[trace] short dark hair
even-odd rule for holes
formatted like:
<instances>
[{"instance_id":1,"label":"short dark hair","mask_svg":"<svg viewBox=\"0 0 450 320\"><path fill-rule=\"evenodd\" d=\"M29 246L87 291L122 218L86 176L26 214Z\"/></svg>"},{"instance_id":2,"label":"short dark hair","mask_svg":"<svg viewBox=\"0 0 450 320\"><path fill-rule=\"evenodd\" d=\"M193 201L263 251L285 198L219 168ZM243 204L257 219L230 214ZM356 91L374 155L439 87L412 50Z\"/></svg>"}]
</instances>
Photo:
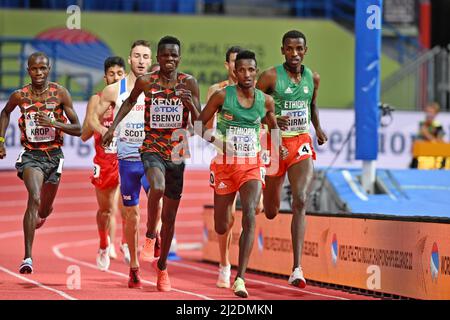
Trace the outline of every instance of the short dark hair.
<instances>
[{"instance_id":1,"label":"short dark hair","mask_svg":"<svg viewBox=\"0 0 450 320\"><path fill-rule=\"evenodd\" d=\"M47 64L48 66L50 65L50 61L49 58L46 53L42 52L43 51L39 51L31 54L28 58L27 64L30 65L31 60L36 58L41 57L45 58L47 60Z\"/></svg>"},{"instance_id":2,"label":"short dark hair","mask_svg":"<svg viewBox=\"0 0 450 320\"><path fill-rule=\"evenodd\" d=\"M126 69L124 60L122 57L118 56L113 56L106 58L104 62L104 73L106 74L108 69L113 66L117 66L121 67L125 70Z\"/></svg>"},{"instance_id":3,"label":"short dark hair","mask_svg":"<svg viewBox=\"0 0 450 320\"><path fill-rule=\"evenodd\" d=\"M283 36L282 41L282 45L284 45L286 39L295 39L302 38L304 39L305 47L306 45L306 36L301 32L297 30L293 30L286 32Z\"/></svg>"},{"instance_id":4,"label":"short dark hair","mask_svg":"<svg viewBox=\"0 0 450 320\"><path fill-rule=\"evenodd\" d=\"M179 49L180 52L181 50L181 44L179 40L175 37L171 36L165 36L159 40L157 48L158 51L158 53L161 47L162 46L168 44L178 45Z\"/></svg>"},{"instance_id":5,"label":"short dark hair","mask_svg":"<svg viewBox=\"0 0 450 320\"><path fill-rule=\"evenodd\" d=\"M236 63L239 61L237 60L250 59L255 61L255 65L256 67L257 63L256 57L254 52L247 50L243 50L237 54L236 59Z\"/></svg>"},{"instance_id":6,"label":"short dark hair","mask_svg":"<svg viewBox=\"0 0 450 320\"><path fill-rule=\"evenodd\" d=\"M242 51L244 50L239 46L233 46L229 48L228 49L226 52L226 62L230 62L230 56L232 53L236 53L238 54Z\"/></svg>"},{"instance_id":7,"label":"short dark hair","mask_svg":"<svg viewBox=\"0 0 450 320\"><path fill-rule=\"evenodd\" d=\"M131 52L135 47L140 46L148 47L151 51L150 43L146 40L137 40L133 42L131 46L130 52L131 54Z\"/></svg>"}]
</instances>

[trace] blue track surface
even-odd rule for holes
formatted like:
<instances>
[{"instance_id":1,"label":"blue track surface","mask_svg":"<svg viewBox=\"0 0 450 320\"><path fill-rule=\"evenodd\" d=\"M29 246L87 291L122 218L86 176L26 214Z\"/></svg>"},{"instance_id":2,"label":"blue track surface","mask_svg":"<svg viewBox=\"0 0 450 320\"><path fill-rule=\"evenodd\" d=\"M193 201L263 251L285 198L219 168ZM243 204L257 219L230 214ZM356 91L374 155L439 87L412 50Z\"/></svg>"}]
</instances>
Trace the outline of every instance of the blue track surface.
<instances>
[{"instance_id":1,"label":"blue track surface","mask_svg":"<svg viewBox=\"0 0 450 320\"><path fill-rule=\"evenodd\" d=\"M352 213L367 213L391 215L407 217L429 217L450 218L450 171L438 170L377 170L377 177L388 189L389 194L369 195L361 188L358 178L361 174L361 170L353 169L336 169L327 173L327 177L341 199L346 202Z\"/></svg>"}]
</instances>

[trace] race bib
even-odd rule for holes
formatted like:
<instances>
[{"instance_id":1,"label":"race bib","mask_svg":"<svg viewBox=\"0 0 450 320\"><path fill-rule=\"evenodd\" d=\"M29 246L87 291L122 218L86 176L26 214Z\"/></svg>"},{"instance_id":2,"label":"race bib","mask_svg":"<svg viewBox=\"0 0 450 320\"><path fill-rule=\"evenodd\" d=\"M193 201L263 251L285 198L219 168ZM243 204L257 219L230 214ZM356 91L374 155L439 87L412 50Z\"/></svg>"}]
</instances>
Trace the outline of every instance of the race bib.
<instances>
[{"instance_id":1,"label":"race bib","mask_svg":"<svg viewBox=\"0 0 450 320\"><path fill-rule=\"evenodd\" d=\"M113 139L110 145L106 147L104 147L104 152L107 154L116 154L117 152L117 137L113 137Z\"/></svg>"},{"instance_id":2,"label":"race bib","mask_svg":"<svg viewBox=\"0 0 450 320\"><path fill-rule=\"evenodd\" d=\"M31 113L27 113L25 117L26 133L28 141L33 143L42 142L49 142L55 140L55 133L56 131L54 127L50 127L38 126L36 125L35 118L36 112ZM46 113L50 118L54 120L55 119L53 113Z\"/></svg>"},{"instance_id":3,"label":"race bib","mask_svg":"<svg viewBox=\"0 0 450 320\"><path fill-rule=\"evenodd\" d=\"M309 143L303 143L298 150L298 152L299 156L310 155L312 155L312 152L311 147Z\"/></svg>"},{"instance_id":4,"label":"race bib","mask_svg":"<svg viewBox=\"0 0 450 320\"><path fill-rule=\"evenodd\" d=\"M282 116L288 116L289 118L289 123L287 131L288 131L300 132L309 131L308 116L308 108L301 108L303 109L293 110L282 110L281 113Z\"/></svg>"},{"instance_id":5,"label":"race bib","mask_svg":"<svg viewBox=\"0 0 450 320\"><path fill-rule=\"evenodd\" d=\"M150 108L150 127L156 129L173 129L182 127L183 113L183 105L157 105Z\"/></svg>"},{"instance_id":6,"label":"race bib","mask_svg":"<svg viewBox=\"0 0 450 320\"><path fill-rule=\"evenodd\" d=\"M132 143L138 143L142 144L142 141L143 143L145 137L144 124L143 122L126 122L122 127L121 125L119 136L120 140L125 142Z\"/></svg>"},{"instance_id":7,"label":"race bib","mask_svg":"<svg viewBox=\"0 0 450 320\"><path fill-rule=\"evenodd\" d=\"M255 129L251 128L234 128L232 127L227 130L227 142L232 144L233 148L233 156L240 158L252 158L257 156L257 145L258 141Z\"/></svg>"}]
</instances>

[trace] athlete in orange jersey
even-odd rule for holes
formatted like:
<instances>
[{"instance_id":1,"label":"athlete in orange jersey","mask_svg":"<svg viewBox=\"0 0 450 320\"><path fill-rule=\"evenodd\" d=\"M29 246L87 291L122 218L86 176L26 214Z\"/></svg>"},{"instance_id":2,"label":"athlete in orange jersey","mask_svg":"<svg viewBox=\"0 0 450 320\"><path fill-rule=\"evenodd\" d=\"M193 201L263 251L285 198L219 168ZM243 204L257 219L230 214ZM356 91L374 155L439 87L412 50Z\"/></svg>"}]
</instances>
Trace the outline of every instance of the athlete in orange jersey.
<instances>
[{"instance_id":1,"label":"athlete in orange jersey","mask_svg":"<svg viewBox=\"0 0 450 320\"><path fill-rule=\"evenodd\" d=\"M89 126L90 118L96 116L95 108L99 103L101 92L92 96L89 101L87 106L86 115L83 125L81 138L84 142L94 135L96 154L94 158L94 171L91 177L91 181L95 188L97 201L99 208L97 212L97 224L100 241L98 254L96 259L98 268L103 271L107 270L110 262L109 258L115 259L117 256L114 245L116 224L115 213L118 210L123 211L120 199L118 163L117 154L117 144L107 148L103 148L101 144L102 136ZM104 63L105 81L107 85L117 82L125 76L125 63L122 57L107 57ZM123 253L125 262L129 265L130 259L130 253L126 242L125 231L125 218L123 215L122 220L122 237L120 247L120 251ZM114 105L110 105L110 107L103 116L101 120L101 125L108 128L113 121Z\"/></svg>"},{"instance_id":2,"label":"athlete in orange jersey","mask_svg":"<svg viewBox=\"0 0 450 320\"><path fill-rule=\"evenodd\" d=\"M81 135L81 127L77 116L73 108L71 97L67 90L58 84L48 81L48 76L51 69L47 55L42 52L35 52L28 57L28 73L31 79L31 84L13 92L1 113L0 120L0 160L6 156L5 141L5 133L9 123L11 113L18 105L22 114L19 120L19 127L21 131L21 143L24 149L19 155L16 164L18 175L24 182L28 192L27 208L24 216L23 225L25 241L25 255L19 269L20 273L33 273L32 250L35 230L42 226L45 220L53 210L53 204L58 188L63 166L64 157L61 147L63 143L63 132L77 137ZM68 117L70 124L66 123Z\"/></svg>"}]
</instances>

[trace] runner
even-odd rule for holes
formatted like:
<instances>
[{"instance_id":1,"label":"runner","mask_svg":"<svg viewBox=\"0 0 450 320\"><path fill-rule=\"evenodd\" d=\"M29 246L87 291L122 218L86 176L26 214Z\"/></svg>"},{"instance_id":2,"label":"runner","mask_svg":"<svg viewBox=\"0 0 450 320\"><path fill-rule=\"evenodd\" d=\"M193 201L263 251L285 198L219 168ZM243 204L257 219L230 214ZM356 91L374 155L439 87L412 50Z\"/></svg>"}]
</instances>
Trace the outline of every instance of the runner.
<instances>
[{"instance_id":1,"label":"runner","mask_svg":"<svg viewBox=\"0 0 450 320\"><path fill-rule=\"evenodd\" d=\"M295 30L288 32L283 36L281 51L285 59L284 63L264 71L259 78L256 87L264 92L273 95L278 125L282 130L283 144L289 151L289 156L285 159L281 159L278 172L271 175L266 175L266 187L263 193L264 197L264 211L267 218L274 219L279 212L282 186L287 172L292 192L292 214L291 232L293 251L293 271L288 281L292 285L304 288L306 283L301 266L301 260L305 231L305 218L307 195L308 189L313 177L313 160L316 156L312 144L312 140L309 133L310 121L314 125L319 145L323 144L328 140L320 125L318 110L316 102L320 79L319 74L313 72L302 63L307 52L306 39L303 33Z\"/></svg>"},{"instance_id":2,"label":"runner","mask_svg":"<svg viewBox=\"0 0 450 320\"><path fill-rule=\"evenodd\" d=\"M220 256L219 270L218 279L215 285L220 288L230 288L231 268L231 264L229 258L229 248L231 244L232 236L232 232L231 232L234 221L234 216L236 201L235 199L232 207L231 220L229 228L226 233L222 235L218 234L218 241ZM207 101L209 101L210 97L217 91L222 89L229 85L234 85L237 81L234 73L236 56L242 51L242 48L238 46L232 46L226 52L224 65L228 73L228 79L224 81L214 84L208 89L207 97ZM216 120L215 114L206 124L206 128L211 129L216 126L214 124Z\"/></svg>"},{"instance_id":3,"label":"runner","mask_svg":"<svg viewBox=\"0 0 450 320\"><path fill-rule=\"evenodd\" d=\"M142 288L140 277L138 256L137 256L140 214L139 205L139 195L142 186L148 195L149 185L146 179L143 164L140 158L139 149L144 138L144 123L145 95L137 96L137 102L132 111L122 122L117 129L117 136L113 139L117 142L119 165L120 187L126 218L126 226L125 231L130 254L130 276L128 284L129 288ZM131 72L125 78L114 84L107 86L103 91L98 105L96 109L97 116L92 118L91 126L95 128L99 125L99 119L112 104L116 104L115 113L115 118L120 107L128 97L138 77L145 74L151 64L151 51L149 43L144 40L138 40L132 44L128 62L131 68ZM156 217L155 222L160 218L161 204L157 203L154 208ZM156 234L156 223L153 223L150 231ZM100 133L103 135L109 130L102 126ZM108 256L103 252L104 257ZM148 257L149 260L155 257Z\"/></svg>"},{"instance_id":4,"label":"runner","mask_svg":"<svg viewBox=\"0 0 450 320\"><path fill-rule=\"evenodd\" d=\"M81 139L86 142L90 137L94 136L96 154L94 158L94 172L90 179L95 188L97 201L99 208L97 212L97 225L100 239L99 252L96 259L99 270L107 270L108 261L102 253L106 250L109 242L109 257L113 259L117 258L114 245L116 224L115 214L118 210L123 211L120 199L117 151L116 145L112 148L103 148L101 145L101 135L89 126L88 123L93 121L88 118L96 116L95 109L100 99L100 93L92 96L89 100L83 125ZM104 63L105 81L107 85L113 84L122 79L125 75L125 63L122 57L107 57ZM130 255L125 235L125 218L122 216L122 237L120 247L121 252L124 254L124 260L128 265L130 262ZM96 130L101 130L103 126L107 128L113 120L114 105L112 104L105 114L101 117L101 125Z\"/></svg>"},{"instance_id":5,"label":"runner","mask_svg":"<svg viewBox=\"0 0 450 320\"><path fill-rule=\"evenodd\" d=\"M259 157L260 147L260 130L262 121L266 122L270 129L278 129L274 112L274 103L273 98L254 88L255 80L258 71L255 55L252 51L242 51L236 56L235 69L237 85L230 85L214 93L201 113L198 120L205 126L218 112L217 129L217 137L213 137L213 143L218 146L219 154L211 161L211 185L214 189L214 212L215 230L220 235L225 235L231 228L233 221L232 210L237 191L240 192L242 207L242 230L239 242L239 262L237 275L232 289L236 295L244 298L248 297L244 279L249 258L253 245L255 229L255 215L264 182L265 169Z\"/></svg>"},{"instance_id":6,"label":"runner","mask_svg":"<svg viewBox=\"0 0 450 320\"><path fill-rule=\"evenodd\" d=\"M148 212L152 221L152 225L156 225L158 215L156 209L162 197L163 201L161 237L161 255L154 265L157 275L157 290L162 291L171 291L171 286L167 269L167 259L174 232L174 226L183 187L184 170L185 166L183 159L187 145L187 127L189 114L192 122L196 121L200 109L198 84L195 78L190 75L177 71L180 58L181 47L179 39L169 36L164 36L158 43L157 59L161 70L138 78L129 97L122 105L112 125L104 136L103 145L109 145L113 138L115 128L132 109L141 93L145 93L145 139L140 150L147 178L151 186L148 204ZM157 235L153 234L152 239Z\"/></svg>"},{"instance_id":7,"label":"runner","mask_svg":"<svg viewBox=\"0 0 450 320\"><path fill-rule=\"evenodd\" d=\"M32 246L36 229L41 227L53 210L53 203L58 189L63 167L64 157L61 147L63 143L63 133L75 136L81 136L81 127L76 113L73 108L72 100L68 91L59 84L47 81L51 68L48 56L42 52L35 52L29 56L27 70L31 79L31 83L12 93L0 116L0 160L6 156L5 135L10 119L11 113L18 105L22 114L19 120L19 127L21 131L21 143L24 148L19 155L15 165L18 177L23 180L28 192L28 199L27 206L23 221L23 225L25 245L25 253L24 258L19 268L20 273L33 273ZM70 124L66 123L68 118Z\"/></svg>"}]
</instances>

